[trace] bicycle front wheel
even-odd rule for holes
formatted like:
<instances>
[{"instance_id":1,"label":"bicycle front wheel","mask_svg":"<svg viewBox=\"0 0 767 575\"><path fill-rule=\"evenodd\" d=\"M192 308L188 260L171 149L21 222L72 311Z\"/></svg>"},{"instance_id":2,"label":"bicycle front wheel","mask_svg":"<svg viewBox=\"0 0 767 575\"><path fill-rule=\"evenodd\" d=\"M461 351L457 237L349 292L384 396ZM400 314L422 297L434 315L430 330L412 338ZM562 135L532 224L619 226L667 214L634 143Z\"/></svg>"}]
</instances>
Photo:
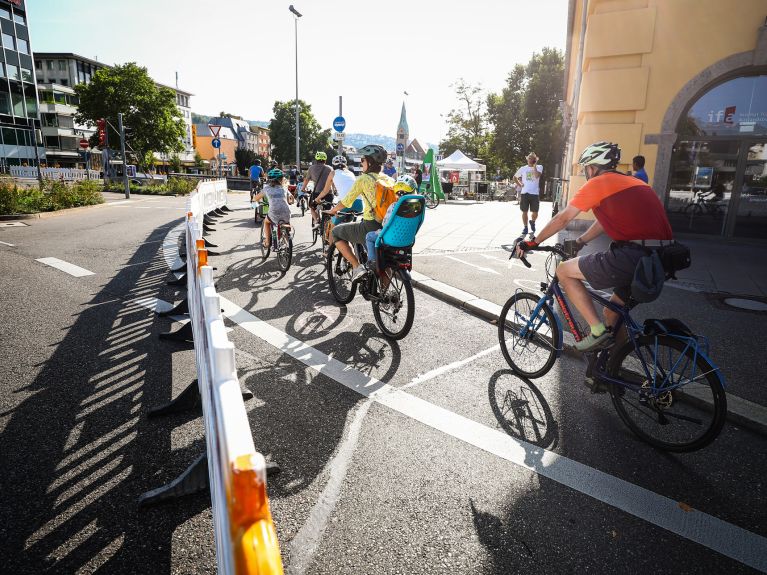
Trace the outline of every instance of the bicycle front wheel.
<instances>
[{"instance_id":1,"label":"bicycle front wheel","mask_svg":"<svg viewBox=\"0 0 767 575\"><path fill-rule=\"evenodd\" d=\"M266 260L269 254L270 248L265 246L265 237L266 239L265 231L265 227L263 224L260 228L260 247L262 260Z\"/></svg>"},{"instance_id":2,"label":"bicycle front wheel","mask_svg":"<svg viewBox=\"0 0 767 575\"><path fill-rule=\"evenodd\" d=\"M281 271L286 272L290 267L292 260L292 240L290 236L290 232L287 230L282 230L278 242L277 247L276 245L278 265Z\"/></svg>"},{"instance_id":3,"label":"bicycle front wheel","mask_svg":"<svg viewBox=\"0 0 767 575\"><path fill-rule=\"evenodd\" d=\"M342 304L348 303L353 299L356 292L356 284L352 284L351 278L352 272L352 266L337 250L335 244L329 247L326 259L326 269L328 281L331 293L336 301Z\"/></svg>"},{"instance_id":4,"label":"bicycle front wheel","mask_svg":"<svg viewBox=\"0 0 767 575\"><path fill-rule=\"evenodd\" d=\"M526 292L518 292L507 301L502 310L498 323L498 331L499 341L504 357L511 368L519 375L529 378L536 378L545 375L552 367L556 359L558 341L560 336L559 328L552 310L545 302L536 313L535 310L540 300L539 296Z\"/></svg>"},{"instance_id":5,"label":"bicycle front wheel","mask_svg":"<svg viewBox=\"0 0 767 575\"><path fill-rule=\"evenodd\" d=\"M372 305L374 317L380 329L386 337L396 340L404 338L409 332L412 327L414 319L414 294L410 280L402 270L394 270L390 268L385 271L383 276L377 280L381 287L386 282L386 288L380 287L380 300L373 300Z\"/></svg>"},{"instance_id":6,"label":"bicycle front wheel","mask_svg":"<svg viewBox=\"0 0 767 575\"><path fill-rule=\"evenodd\" d=\"M726 397L722 382L711 363L686 340L667 335L653 336L641 336L637 341L637 352L630 341L611 356L606 372L610 377L630 383L630 387L614 384L610 386L613 404L622 420L640 439L657 448L674 452L685 452L697 450L711 443L719 434L724 424L726 415Z\"/></svg>"},{"instance_id":7,"label":"bicycle front wheel","mask_svg":"<svg viewBox=\"0 0 767 575\"><path fill-rule=\"evenodd\" d=\"M435 194L431 193L424 194L427 209L432 209L436 208L439 204L440 200Z\"/></svg>"}]
</instances>

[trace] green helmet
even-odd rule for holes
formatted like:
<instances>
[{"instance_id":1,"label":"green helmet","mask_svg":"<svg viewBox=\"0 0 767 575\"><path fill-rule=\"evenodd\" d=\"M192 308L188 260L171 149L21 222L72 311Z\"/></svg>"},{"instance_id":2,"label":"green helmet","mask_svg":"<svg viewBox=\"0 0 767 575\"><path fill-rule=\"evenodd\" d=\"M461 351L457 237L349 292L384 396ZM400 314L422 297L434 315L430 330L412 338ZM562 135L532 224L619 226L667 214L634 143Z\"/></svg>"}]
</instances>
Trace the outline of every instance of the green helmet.
<instances>
[{"instance_id":1,"label":"green helmet","mask_svg":"<svg viewBox=\"0 0 767 575\"><path fill-rule=\"evenodd\" d=\"M285 176L284 175L283 171L278 168L274 168L270 170L269 170L267 174L268 179L273 180L277 180L281 179Z\"/></svg>"},{"instance_id":2,"label":"green helmet","mask_svg":"<svg viewBox=\"0 0 767 575\"><path fill-rule=\"evenodd\" d=\"M325 152L319 151L315 153L315 160L320 161L326 161L327 159L327 155Z\"/></svg>"}]
</instances>

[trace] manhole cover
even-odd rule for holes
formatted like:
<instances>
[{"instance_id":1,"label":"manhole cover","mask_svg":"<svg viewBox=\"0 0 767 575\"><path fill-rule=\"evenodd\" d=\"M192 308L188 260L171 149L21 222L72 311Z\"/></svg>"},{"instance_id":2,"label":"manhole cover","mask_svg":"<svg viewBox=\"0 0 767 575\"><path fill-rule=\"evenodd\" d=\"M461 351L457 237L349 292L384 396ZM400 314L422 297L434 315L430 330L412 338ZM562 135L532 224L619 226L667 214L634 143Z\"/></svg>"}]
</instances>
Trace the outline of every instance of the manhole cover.
<instances>
[{"instance_id":1,"label":"manhole cover","mask_svg":"<svg viewBox=\"0 0 767 575\"><path fill-rule=\"evenodd\" d=\"M8 222L0 222L0 227L26 227L29 225L19 221L10 221Z\"/></svg>"},{"instance_id":2,"label":"manhole cover","mask_svg":"<svg viewBox=\"0 0 767 575\"><path fill-rule=\"evenodd\" d=\"M767 303L761 301L742 298L727 298L722 301L732 307L752 311L767 311Z\"/></svg>"}]
</instances>

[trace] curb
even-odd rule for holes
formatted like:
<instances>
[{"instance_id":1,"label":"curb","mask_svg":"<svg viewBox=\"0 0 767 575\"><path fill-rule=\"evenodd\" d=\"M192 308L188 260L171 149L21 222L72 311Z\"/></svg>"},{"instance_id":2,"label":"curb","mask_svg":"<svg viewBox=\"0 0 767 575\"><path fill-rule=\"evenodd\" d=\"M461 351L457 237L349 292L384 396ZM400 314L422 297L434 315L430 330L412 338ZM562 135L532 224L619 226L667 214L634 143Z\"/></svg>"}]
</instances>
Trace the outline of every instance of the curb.
<instances>
[{"instance_id":1,"label":"curb","mask_svg":"<svg viewBox=\"0 0 767 575\"><path fill-rule=\"evenodd\" d=\"M110 205L111 202L105 202L104 203L63 209L54 211L29 214L8 214L0 215L0 221L10 221L34 219L45 219L55 217L89 209L102 207Z\"/></svg>"},{"instance_id":2,"label":"curb","mask_svg":"<svg viewBox=\"0 0 767 575\"><path fill-rule=\"evenodd\" d=\"M496 324L499 319L502 307L494 303L414 271L411 274L412 284L420 290L446 302ZM735 424L767 437L767 408L755 403L727 393L727 419L730 423ZM563 353L571 357L582 357L581 353L574 349L574 337L566 330L563 336Z\"/></svg>"}]
</instances>

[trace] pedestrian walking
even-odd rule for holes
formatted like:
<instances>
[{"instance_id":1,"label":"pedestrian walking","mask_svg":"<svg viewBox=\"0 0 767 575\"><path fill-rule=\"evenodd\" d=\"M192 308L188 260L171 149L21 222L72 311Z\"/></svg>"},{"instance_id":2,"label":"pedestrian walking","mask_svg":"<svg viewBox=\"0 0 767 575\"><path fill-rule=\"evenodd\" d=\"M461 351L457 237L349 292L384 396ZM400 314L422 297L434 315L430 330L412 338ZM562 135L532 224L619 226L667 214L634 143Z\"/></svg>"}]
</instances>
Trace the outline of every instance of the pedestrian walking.
<instances>
[{"instance_id":1,"label":"pedestrian walking","mask_svg":"<svg viewBox=\"0 0 767 575\"><path fill-rule=\"evenodd\" d=\"M645 183L649 183L649 179L647 174L644 168L645 164L645 157L641 155L636 155L632 160L633 176L645 182Z\"/></svg>"},{"instance_id":2,"label":"pedestrian walking","mask_svg":"<svg viewBox=\"0 0 767 575\"><path fill-rule=\"evenodd\" d=\"M538 216L539 204L540 178L543 170L542 166L537 164L538 158L534 152L530 152L527 157L527 165L520 167L514 175L514 180L517 186L521 187L519 204L522 214L523 227L522 236L528 235L528 211L530 211L530 237L535 238L535 223Z\"/></svg>"}]
</instances>

